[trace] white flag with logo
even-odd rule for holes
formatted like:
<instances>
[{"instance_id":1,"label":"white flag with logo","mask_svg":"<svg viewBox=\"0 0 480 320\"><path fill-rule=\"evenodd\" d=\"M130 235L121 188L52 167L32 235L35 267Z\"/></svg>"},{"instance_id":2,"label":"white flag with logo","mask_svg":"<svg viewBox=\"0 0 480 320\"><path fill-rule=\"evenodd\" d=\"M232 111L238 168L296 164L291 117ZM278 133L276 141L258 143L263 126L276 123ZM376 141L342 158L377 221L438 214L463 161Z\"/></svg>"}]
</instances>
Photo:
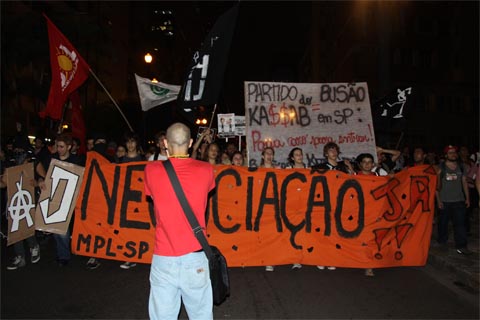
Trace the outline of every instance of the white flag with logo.
<instances>
[{"instance_id":1,"label":"white flag with logo","mask_svg":"<svg viewBox=\"0 0 480 320\"><path fill-rule=\"evenodd\" d=\"M135 74L136 81L139 93L141 105L143 111L147 111L152 108L159 105L169 102L176 99L180 90L181 86L173 85L166 84L161 82L153 82L149 79L140 77Z\"/></svg>"}]
</instances>

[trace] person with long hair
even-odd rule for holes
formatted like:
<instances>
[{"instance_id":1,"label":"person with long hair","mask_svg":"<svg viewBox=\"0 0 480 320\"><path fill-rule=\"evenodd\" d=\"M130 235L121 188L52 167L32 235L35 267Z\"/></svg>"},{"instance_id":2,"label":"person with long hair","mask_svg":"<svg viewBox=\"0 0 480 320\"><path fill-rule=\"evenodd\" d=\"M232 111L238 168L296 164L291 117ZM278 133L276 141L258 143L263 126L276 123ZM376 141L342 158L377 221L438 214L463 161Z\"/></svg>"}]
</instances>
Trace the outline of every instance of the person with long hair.
<instances>
[{"instance_id":1,"label":"person with long hair","mask_svg":"<svg viewBox=\"0 0 480 320\"><path fill-rule=\"evenodd\" d=\"M288 161L289 163L288 168L306 168L306 166L304 162L303 161L303 150L298 147L294 147L290 152L288 157Z\"/></svg>"},{"instance_id":2,"label":"person with long hair","mask_svg":"<svg viewBox=\"0 0 480 320\"><path fill-rule=\"evenodd\" d=\"M244 166L244 158L242 152L238 151L234 151L231 157L231 164L235 166Z\"/></svg>"},{"instance_id":3,"label":"person with long hair","mask_svg":"<svg viewBox=\"0 0 480 320\"><path fill-rule=\"evenodd\" d=\"M267 147L263 149L262 154L262 158L261 162L260 167L265 168L275 168L274 163L275 150L271 147Z\"/></svg>"},{"instance_id":4,"label":"person with long hair","mask_svg":"<svg viewBox=\"0 0 480 320\"><path fill-rule=\"evenodd\" d=\"M274 168L274 164L273 164L275 152L273 148L271 147L267 147L263 149L262 154L262 158L260 166L262 168ZM274 266L268 265L265 269L266 271L273 272L274 270Z\"/></svg>"},{"instance_id":5,"label":"person with long hair","mask_svg":"<svg viewBox=\"0 0 480 320\"><path fill-rule=\"evenodd\" d=\"M220 163L220 158L219 147L217 143L210 143L207 148L203 160L208 162L213 165L216 165Z\"/></svg>"},{"instance_id":6,"label":"person with long hair","mask_svg":"<svg viewBox=\"0 0 480 320\"><path fill-rule=\"evenodd\" d=\"M307 167L303 161L303 151L300 147L295 147L289 152L288 159L288 166L285 168L290 169L300 168L302 169ZM294 263L292 266L292 270L297 270L303 267L300 263Z\"/></svg>"}]
</instances>

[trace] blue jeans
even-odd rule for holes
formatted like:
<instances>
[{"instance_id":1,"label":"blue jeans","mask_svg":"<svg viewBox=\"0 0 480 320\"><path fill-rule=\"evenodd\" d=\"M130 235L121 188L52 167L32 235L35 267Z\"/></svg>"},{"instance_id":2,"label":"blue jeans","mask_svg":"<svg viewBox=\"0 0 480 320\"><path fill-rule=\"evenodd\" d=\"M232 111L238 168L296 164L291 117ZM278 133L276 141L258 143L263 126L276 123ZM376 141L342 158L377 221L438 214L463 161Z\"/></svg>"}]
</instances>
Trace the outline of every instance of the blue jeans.
<instances>
[{"instance_id":1,"label":"blue jeans","mask_svg":"<svg viewBox=\"0 0 480 320\"><path fill-rule=\"evenodd\" d=\"M54 234L54 238L56 243L56 250L57 260L66 260L66 261L70 260L71 256L70 243L70 232L68 229L66 235Z\"/></svg>"},{"instance_id":2,"label":"blue jeans","mask_svg":"<svg viewBox=\"0 0 480 320\"><path fill-rule=\"evenodd\" d=\"M181 301L183 300L189 319L213 319L213 300L208 261L204 252L194 252L185 255L176 257L153 255L151 267L150 278L149 316L151 320L163 319L177 319L180 311Z\"/></svg>"},{"instance_id":3,"label":"blue jeans","mask_svg":"<svg viewBox=\"0 0 480 320\"><path fill-rule=\"evenodd\" d=\"M25 241L28 245L29 249L33 249L34 247L38 245L37 240L35 235L18 242L13 245L15 256L20 256L24 258L25 258L25 252L24 243Z\"/></svg>"},{"instance_id":4,"label":"blue jeans","mask_svg":"<svg viewBox=\"0 0 480 320\"><path fill-rule=\"evenodd\" d=\"M443 202L443 209L439 209L438 233L438 237L437 241L442 244L446 243L448 239L448 224L451 216L453 222L454 232L455 247L458 249L467 247L467 237L465 221L466 215L466 207L465 202L461 201L462 202Z\"/></svg>"}]
</instances>

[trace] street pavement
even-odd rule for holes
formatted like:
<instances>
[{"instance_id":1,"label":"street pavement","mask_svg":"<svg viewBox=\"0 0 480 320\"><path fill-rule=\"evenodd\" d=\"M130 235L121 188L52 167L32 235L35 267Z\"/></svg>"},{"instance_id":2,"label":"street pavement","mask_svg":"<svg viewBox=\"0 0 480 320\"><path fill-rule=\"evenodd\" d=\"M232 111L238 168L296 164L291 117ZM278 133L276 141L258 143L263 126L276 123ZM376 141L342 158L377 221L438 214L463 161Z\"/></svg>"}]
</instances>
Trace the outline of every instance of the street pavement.
<instances>
[{"instance_id":1,"label":"street pavement","mask_svg":"<svg viewBox=\"0 0 480 320\"><path fill-rule=\"evenodd\" d=\"M479 273L479 220L477 211L472 222L472 234L469 238L469 247L475 254L463 257L455 252L451 233L447 250L435 245L436 227L434 230L428 264L424 267L384 268L375 270L375 277L366 277L361 269L340 268L335 271L319 270L313 266L304 266L299 270L293 271L289 265L276 267L274 272L266 272L264 267L230 268L232 295L223 305L214 308L214 319L443 319L479 319L479 295L478 291ZM36 264L27 263L26 267L11 271L6 270L7 253L11 250L2 239L1 272L1 319L148 319L149 265L141 264L130 270L124 270L119 267L122 261L101 260L101 266L95 270L86 270L87 257L74 256L67 267L58 267L55 261L53 237L41 240L41 260ZM185 320L187 316L182 307L180 318Z\"/></svg>"},{"instance_id":2,"label":"street pavement","mask_svg":"<svg viewBox=\"0 0 480 320\"><path fill-rule=\"evenodd\" d=\"M434 225L431 244L429 252L428 264L444 274L444 277L459 287L464 287L466 290L478 293L479 289L480 272L479 259L480 246L479 235L480 217L478 208L474 209L470 220L471 232L468 238L468 247L474 254L467 256L458 254L455 249L452 223L449 226L449 237L447 247L437 245L436 241L437 229L437 225Z\"/></svg>"}]
</instances>

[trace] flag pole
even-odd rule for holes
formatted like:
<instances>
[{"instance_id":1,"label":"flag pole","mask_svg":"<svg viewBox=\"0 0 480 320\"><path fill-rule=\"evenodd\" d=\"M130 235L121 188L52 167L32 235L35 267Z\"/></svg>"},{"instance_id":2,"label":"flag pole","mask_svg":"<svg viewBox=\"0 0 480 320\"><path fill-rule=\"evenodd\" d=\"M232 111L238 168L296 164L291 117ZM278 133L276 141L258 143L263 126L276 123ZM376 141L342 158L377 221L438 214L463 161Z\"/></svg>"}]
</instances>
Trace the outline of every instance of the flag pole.
<instances>
[{"instance_id":1,"label":"flag pole","mask_svg":"<svg viewBox=\"0 0 480 320\"><path fill-rule=\"evenodd\" d=\"M399 150L399 147L404 135L404 132L402 131L398 141L396 145L395 150Z\"/></svg>"},{"instance_id":2,"label":"flag pole","mask_svg":"<svg viewBox=\"0 0 480 320\"><path fill-rule=\"evenodd\" d=\"M213 109L211 118L210 123L208 129L210 130L212 126L215 112L216 110L217 104L215 104L214 107L214 109Z\"/></svg>"},{"instance_id":3,"label":"flag pole","mask_svg":"<svg viewBox=\"0 0 480 320\"><path fill-rule=\"evenodd\" d=\"M132 128L132 127L123 113L118 105L108 91L104 86L100 80L96 75L90 67L89 70L92 75L93 75L96 80L104 90L107 94L124 119L128 126L132 133L133 132L135 131Z\"/></svg>"},{"instance_id":4,"label":"flag pole","mask_svg":"<svg viewBox=\"0 0 480 320\"><path fill-rule=\"evenodd\" d=\"M57 134L62 134L63 132L63 123L65 115L65 112L67 107L70 102L66 103L64 103L64 105L62 109L62 115L60 121L58 125L57 132Z\"/></svg>"}]
</instances>

